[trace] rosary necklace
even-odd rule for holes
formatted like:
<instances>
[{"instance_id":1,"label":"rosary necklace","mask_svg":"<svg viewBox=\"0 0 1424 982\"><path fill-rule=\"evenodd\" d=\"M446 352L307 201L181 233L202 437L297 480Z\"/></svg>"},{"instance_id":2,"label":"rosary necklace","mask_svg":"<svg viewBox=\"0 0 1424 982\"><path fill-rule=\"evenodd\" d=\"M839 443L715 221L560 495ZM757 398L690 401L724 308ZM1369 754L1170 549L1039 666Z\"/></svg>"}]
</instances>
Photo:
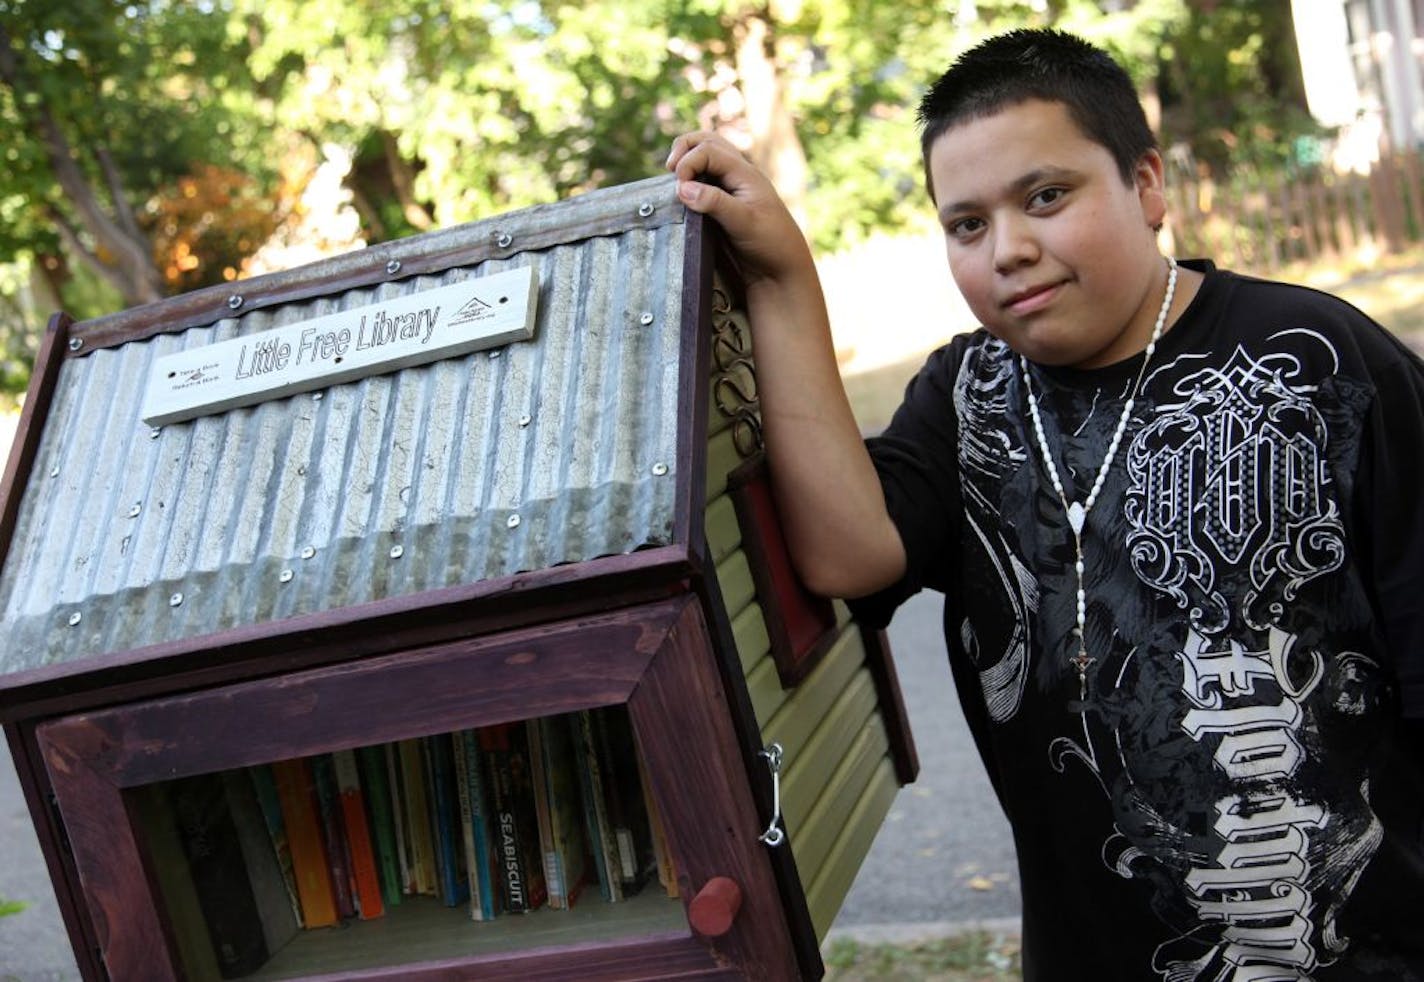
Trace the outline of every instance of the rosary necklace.
<instances>
[{"instance_id":1,"label":"rosary necklace","mask_svg":"<svg viewBox=\"0 0 1424 982\"><path fill-rule=\"evenodd\" d=\"M1095 504L1118 450L1129 421L1149 363L1162 334L1175 291L1177 272L1176 260L1169 255L1167 262L1169 271L1165 294L1136 379L1128 395L1106 453L1089 493L1083 502L1069 501L1050 450L1043 426L1039 405L1033 390L1027 357L1020 355L1020 363L1029 411L1039 450L1052 485L1065 511L1073 536L1076 558L1075 566L1077 581L1076 610L1078 652L1069 661L1076 668L1080 685L1080 700L1086 698L1087 670L1096 659L1087 653L1085 633L1086 605L1082 533L1088 514Z\"/></svg>"}]
</instances>

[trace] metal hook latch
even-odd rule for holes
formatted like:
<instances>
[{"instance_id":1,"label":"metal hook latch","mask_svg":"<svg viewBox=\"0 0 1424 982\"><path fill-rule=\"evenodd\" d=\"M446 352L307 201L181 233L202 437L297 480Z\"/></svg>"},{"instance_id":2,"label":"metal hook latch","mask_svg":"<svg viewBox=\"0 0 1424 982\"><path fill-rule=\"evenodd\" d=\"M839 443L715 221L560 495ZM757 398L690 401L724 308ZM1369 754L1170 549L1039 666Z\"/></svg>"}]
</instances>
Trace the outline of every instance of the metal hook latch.
<instances>
[{"instance_id":1,"label":"metal hook latch","mask_svg":"<svg viewBox=\"0 0 1424 982\"><path fill-rule=\"evenodd\" d=\"M766 759L772 776L773 808L772 818L767 828L759 837L760 841L771 847L778 847L785 840L785 833L779 826L781 819L780 790L780 771L783 753L783 749L779 743L774 742L758 753Z\"/></svg>"}]
</instances>

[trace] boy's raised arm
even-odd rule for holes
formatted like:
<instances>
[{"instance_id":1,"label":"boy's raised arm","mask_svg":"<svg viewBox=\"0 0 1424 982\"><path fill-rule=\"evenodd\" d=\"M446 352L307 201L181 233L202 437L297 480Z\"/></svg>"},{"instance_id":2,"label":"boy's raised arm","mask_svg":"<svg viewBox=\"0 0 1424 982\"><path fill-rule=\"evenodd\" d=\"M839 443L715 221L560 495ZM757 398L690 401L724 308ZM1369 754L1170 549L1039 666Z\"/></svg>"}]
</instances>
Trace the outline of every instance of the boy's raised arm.
<instances>
[{"instance_id":1,"label":"boy's raised arm","mask_svg":"<svg viewBox=\"0 0 1424 982\"><path fill-rule=\"evenodd\" d=\"M859 433L840 379L823 296L810 251L802 233L768 180L727 141L702 131L678 137L667 161L678 180L678 196L689 209L717 220L737 256L746 286L746 298L753 337L764 435L780 517L798 573L810 589L831 596L860 597L896 582L905 572L906 554L898 532L887 513L881 486Z\"/></svg>"}]
</instances>

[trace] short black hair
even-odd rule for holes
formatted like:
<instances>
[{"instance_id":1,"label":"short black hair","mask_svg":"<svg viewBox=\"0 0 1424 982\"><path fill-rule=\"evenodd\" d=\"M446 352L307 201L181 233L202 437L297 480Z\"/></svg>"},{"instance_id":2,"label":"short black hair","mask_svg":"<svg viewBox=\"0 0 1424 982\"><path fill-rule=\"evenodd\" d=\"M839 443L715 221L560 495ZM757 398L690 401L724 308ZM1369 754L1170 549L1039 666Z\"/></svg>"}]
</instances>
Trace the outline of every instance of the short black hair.
<instances>
[{"instance_id":1,"label":"short black hair","mask_svg":"<svg viewBox=\"0 0 1424 982\"><path fill-rule=\"evenodd\" d=\"M1157 144L1129 75L1110 55L1074 34L1052 29L1018 29L995 36L964 52L931 86L920 102L917 117L921 130L922 159L927 187L933 200L934 194L929 168L930 148L943 133L961 123L989 116L1005 108L1035 99L1061 103L1085 136L1105 147L1112 155L1124 180L1130 184L1139 159Z\"/></svg>"}]
</instances>

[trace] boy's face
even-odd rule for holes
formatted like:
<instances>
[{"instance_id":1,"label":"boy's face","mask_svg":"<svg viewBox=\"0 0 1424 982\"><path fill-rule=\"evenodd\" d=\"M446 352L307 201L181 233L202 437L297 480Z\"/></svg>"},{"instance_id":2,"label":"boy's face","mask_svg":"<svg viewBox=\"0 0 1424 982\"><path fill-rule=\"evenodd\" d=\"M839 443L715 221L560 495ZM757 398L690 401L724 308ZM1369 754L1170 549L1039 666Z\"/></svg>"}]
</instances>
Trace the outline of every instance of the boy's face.
<instances>
[{"instance_id":1,"label":"boy's face","mask_svg":"<svg viewBox=\"0 0 1424 982\"><path fill-rule=\"evenodd\" d=\"M1061 103L1032 100L950 128L930 146L929 169L953 278L970 307L989 332L1032 360L1043 364L1090 368L1111 364L1134 354L1146 346L1165 289L1166 269L1157 248L1154 228L1165 216L1161 158L1154 150L1135 167L1131 186L1125 183L1108 149L1084 135Z\"/></svg>"}]
</instances>

